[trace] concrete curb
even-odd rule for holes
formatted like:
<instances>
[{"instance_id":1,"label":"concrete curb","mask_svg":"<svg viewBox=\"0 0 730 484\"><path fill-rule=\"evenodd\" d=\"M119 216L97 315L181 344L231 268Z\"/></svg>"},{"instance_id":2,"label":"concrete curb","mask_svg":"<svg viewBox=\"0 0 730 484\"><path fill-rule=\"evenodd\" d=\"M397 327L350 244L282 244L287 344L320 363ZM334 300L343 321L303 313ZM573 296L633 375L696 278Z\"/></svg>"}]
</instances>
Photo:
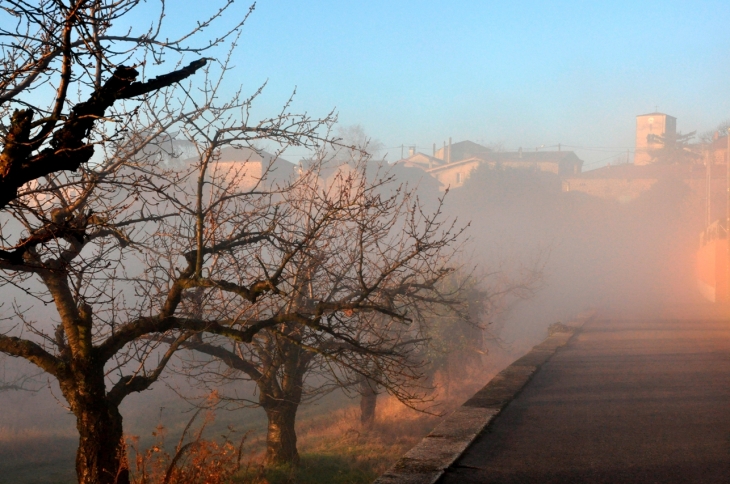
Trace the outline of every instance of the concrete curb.
<instances>
[{"instance_id":1,"label":"concrete curb","mask_svg":"<svg viewBox=\"0 0 730 484\"><path fill-rule=\"evenodd\" d=\"M384 474L377 479L374 484L434 484L496 417L519 393L541 366L562 346L566 345L581 326L593 317L594 312L580 314L569 326L557 325L545 341L535 346L532 350L499 373L484 387L451 414L420 442L400 459Z\"/></svg>"}]
</instances>

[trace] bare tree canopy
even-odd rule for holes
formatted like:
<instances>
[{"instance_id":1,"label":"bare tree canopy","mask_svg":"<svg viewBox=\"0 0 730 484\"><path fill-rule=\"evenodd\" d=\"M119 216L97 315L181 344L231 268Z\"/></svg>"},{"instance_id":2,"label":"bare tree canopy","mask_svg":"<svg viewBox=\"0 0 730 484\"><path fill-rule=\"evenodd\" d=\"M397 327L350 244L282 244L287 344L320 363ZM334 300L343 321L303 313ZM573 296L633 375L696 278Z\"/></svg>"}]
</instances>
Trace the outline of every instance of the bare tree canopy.
<instances>
[{"instance_id":1,"label":"bare tree canopy","mask_svg":"<svg viewBox=\"0 0 730 484\"><path fill-rule=\"evenodd\" d=\"M275 116L252 122L249 109L260 91L247 98L238 93L224 100L221 87L231 56L214 63L202 58L148 80L138 79L151 64L161 63L166 52L199 54L226 41L231 49L249 11L243 11L234 27L196 47L201 30L233 11L230 1L177 40L162 40L163 2L159 21L150 31L114 30L140 2L71 1L43 1L34 5L13 1L4 3L0 31L4 52L0 94L2 127L2 157L0 161L0 285L17 293L14 313L0 331L0 352L29 361L55 379L76 420L80 439L76 465L79 483L128 483L120 403L129 395L150 388L182 345L223 341L249 346L263 330L306 351L320 353L355 375L367 366L378 367L377 382L396 393L418 375L418 365L404 365L419 337L420 310L448 299L436 286L449 271L449 257L461 232L438 211L426 214L412 193L399 187L387 189L389 177L369 178L357 166L329 172L322 157L273 183L275 162L258 164L258 172L250 159L224 160L224 148L255 153L254 141L265 141L277 147L273 160L290 145L324 152L335 116L316 118L291 113L291 98ZM174 140L190 143L194 158L178 163ZM35 310L43 304L54 308L52 318Z\"/></svg>"},{"instance_id":2,"label":"bare tree canopy","mask_svg":"<svg viewBox=\"0 0 730 484\"><path fill-rule=\"evenodd\" d=\"M238 31L244 21L209 43L196 46L194 38L200 27L176 40L170 40L162 36L163 1L159 19L148 31L120 30L115 24L139 4L139 0L113 2L98 0L74 0L68 3L52 0L31 3L11 0L5 2L0 13L0 35L3 51L2 67L0 71L0 113L3 130L3 147L0 156L0 208L18 197L18 189L28 182L53 173L77 170L93 157L95 144L99 142L97 126L110 119L123 124L138 104L109 112L123 100L140 100L187 78L206 65L207 60L201 57L183 67L159 74L151 79L140 79L140 69L144 70L148 62L159 64L165 51L199 54L219 44ZM231 6L229 1L222 9L201 23L201 27L216 21Z\"/></svg>"},{"instance_id":3,"label":"bare tree canopy","mask_svg":"<svg viewBox=\"0 0 730 484\"><path fill-rule=\"evenodd\" d=\"M461 231L443 220L440 213L424 213L414 192L397 183L388 173L369 163L369 157L360 155L350 163L330 165L327 157L318 157L289 184L259 205L263 198L235 197L229 172L225 184L221 174L211 173L211 193L206 199L230 201L205 217L205 228L210 237L228 241L237 236L229 231L243 228L247 238L240 246L218 251L209 258L200 277L190 276L187 285L196 287L182 303L208 321L227 321L253 337L237 344L215 335L199 335L180 346L216 358L187 360L183 373L197 377L214 390L230 378L245 378L257 383L260 403L269 416L268 462L297 462L294 416L303 397L327 388L357 385L363 375L411 406L422 401L425 334L429 318L437 307L447 306L458 312L463 304L459 287L446 287L438 284L450 272L451 256ZM317 374L318 388L304 389L305 375ZM180 252L166 244L158 259ZM165 244L182 243L185 247L193 243L178 235ZM185 227L172 225L162 233L182 234ZM263 288L253 296L252 287ZM163 341L175 343L169 335ZM239 393L234 399L245 400Z\"/></svg>"}]
</instances>

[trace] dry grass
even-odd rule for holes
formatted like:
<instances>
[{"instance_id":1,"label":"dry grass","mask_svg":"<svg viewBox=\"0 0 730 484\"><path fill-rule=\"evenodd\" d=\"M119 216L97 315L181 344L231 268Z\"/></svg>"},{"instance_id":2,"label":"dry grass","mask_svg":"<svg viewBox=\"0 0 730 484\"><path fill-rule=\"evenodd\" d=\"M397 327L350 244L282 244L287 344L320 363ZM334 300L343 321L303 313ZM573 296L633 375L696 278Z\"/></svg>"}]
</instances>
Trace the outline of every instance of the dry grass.
<instances>
[{"instance_id":1,"label":"dry grass","mask_svg":"<svg viewBox=\"0 0 730 484\"><path fill-rule=\"evenodd\" d=\"M284 467L263 469L251 466L249 471L241 474L235 482L248 484L321 483L369 483L391 466L395 460L413 446L435 426L440 418L413 411L394 399L381 397L378 406L378 416L372 428L366 430L360 427L359 410L353 405L301 422L298 429L301 464L299 468Z\"/></svg>"},{"instance_id":2,"label":"dry grass","mask_svg":"<svg viewBox=\"0 0 730 484\"><path fill-rule=\"evenodd\" d=\"M254 456L248 470L238 475L233 481L242 484L298 484L331 483L352 484L369 483L383 473L401 456L416 444L438 424L442 417L416 411L407 407L392 397L380 396L378 400L376 420L371 429L363 429L359 420L359 408L352 400L337 410L329 409L326 413L303 419L297 425L298 445L301 457L301 464L299 468L284 467L264 469L259 465L261 455ZM498 367L472 374L455 385L452 381L448 390L440 383L449 379L443 376L436 379L435 410L442 414L448 414L488 381L497 372ZM262 441L251 442L258 447Z\"/></svg>"},{"instance_id":3,"label":"dry grass","mask_svg":"<svg viewBox=\"0 0 730 484\"><path fill-rule=\"evenodd\" d=\"M156 442L145 450L138 450L139 439L135 437L128 438L129 456L133 463L129 464L130 480L133 484L224 484L230 482L232 476L241 469L242 452L246 436L241 437L237 445L232 440L233 432L223 435L221 441L204 439L203 434L206 428L214 419L213 412L207 412L201 423L196 422L200 409L189 421L172 454L166 449L166 429L160 424L153 434L156 438Z\"/></svg>"},{"instance_id":4,"label":"dry grass","mask_svg":"<svg viewBox=\"0 0 730 484\"><path fill-rule=\"evenodd\" d=\"M295 469L284 467L265 469L261 467L265 438L258 414L252 411L243 417L246 427L260 429L256 435L250 435L243 448L242 469L231 478L238 464L238 450L242 434L229 434L228 442L220 439L229 423L239 428L242 421L239 412L221 413L217 422L207 422L206 435L219 437L217 441L205 440L192 430L186 442L199 442L180 453L177 437L165 447L165 432L158 432L153 439L143 435L144 450L130 453L130 460L138 483L144 471L146 483L161 483L176 455L181 454L168 482L236 482L241 484L336 483L370 483L437 425L441 418L412 410L390 397L382 395L378 398L376 421L371 429L363 429L360 424L358 402L333 394L318 405L302 407L297 429L302 466ZM0 430L0 482L45 483L73 483L73 462L77 440L73 429L19 430L4 428ZM474 373L454 384L455 378L441 377L436 379L437 390L434 395L440 412L447 413L467 399L502 367L512 361L508 357L496 364L497 358L492 354L490 370ZM184 425L177 420L170 422L169 434L179 436ZM447 391L445 381L452 382Z\"/></svg>"}]
</instances>

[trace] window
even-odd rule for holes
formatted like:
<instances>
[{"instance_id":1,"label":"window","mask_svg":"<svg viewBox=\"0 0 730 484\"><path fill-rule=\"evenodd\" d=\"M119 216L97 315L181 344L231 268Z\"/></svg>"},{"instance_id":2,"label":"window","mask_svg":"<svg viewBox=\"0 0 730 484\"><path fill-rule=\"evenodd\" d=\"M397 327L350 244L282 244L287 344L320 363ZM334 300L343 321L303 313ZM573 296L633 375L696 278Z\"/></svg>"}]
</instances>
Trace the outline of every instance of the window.
<instances>
[{"instance_id":1,"label":"window","mask_svg":"<svg viewBox=\"0 0 730 484\"><path fill-rule=\"evenodd\" d=\"M462 174L460 173L456 173L456 182L457 184L462 182Z\"/></svg>"}]
</instances>

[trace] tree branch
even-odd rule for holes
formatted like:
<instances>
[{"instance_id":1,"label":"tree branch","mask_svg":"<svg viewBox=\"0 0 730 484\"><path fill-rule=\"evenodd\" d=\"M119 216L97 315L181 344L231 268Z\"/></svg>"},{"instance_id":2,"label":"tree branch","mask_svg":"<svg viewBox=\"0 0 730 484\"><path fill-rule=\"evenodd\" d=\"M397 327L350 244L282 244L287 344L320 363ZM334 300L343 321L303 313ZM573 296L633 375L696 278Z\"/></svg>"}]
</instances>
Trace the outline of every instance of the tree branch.
<instances>
[{"instance_id":1,"label":"tree branch","mask_svg":"<svg viewBox=\"0 0 730 484\"><path fill-rule=\"evenodd\" d=\"M21 357L34 364L43 370L58 378L62 370L63 364L60 360L44 350L41 346L33 342L19 338L0 335L0 351L12 357Z\"/></svg>"},{"instance_id":2,"label":"tree branch","mask_svg":"<svg viewBox=\"0 0 730 484\"><path fill-rule=\"evenodd\" d=\"M152 79L146 82L134 82L139 72L131 67L119 66L101 88L94 91L88 100L74 106L61 128L54 132L49 146L31 158L30 154L43 140L30 140L31 123L34 113L33 109L15 110L3 150L0 154L0 209L18 197L18 189L25 183L56 172L76 170L93 156L94 146L84 141L94 125L117 100L132 98L156 91L187 78L206 64L207 59L203 58L195 61L181 69Z\"/></svg>"},{"instance_id":3,"label":"tree branch","mask_svg":"<svg viewBox=\"0 0 730 484\"><path fill-rule=\"evenodd\" d=\"M110 402L115 405L119 405L124 398L131 393L144 391L153 383L157 380L172 356L175 352L185 340L194 334L193 332L186 332L176 338L169 338L170 345L155 369L150 374L144 375L128 375L121 378L108 393L107 396Z\"/></svg>"}]
</instances>

